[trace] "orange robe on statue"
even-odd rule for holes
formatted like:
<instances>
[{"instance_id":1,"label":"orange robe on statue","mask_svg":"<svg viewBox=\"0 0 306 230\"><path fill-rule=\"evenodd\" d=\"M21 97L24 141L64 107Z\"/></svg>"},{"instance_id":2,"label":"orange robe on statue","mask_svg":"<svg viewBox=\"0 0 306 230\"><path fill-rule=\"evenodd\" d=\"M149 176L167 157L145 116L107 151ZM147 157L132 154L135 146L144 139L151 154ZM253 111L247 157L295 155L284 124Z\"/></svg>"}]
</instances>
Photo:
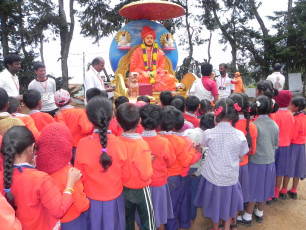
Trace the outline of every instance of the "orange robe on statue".
<instances>
[{"instance_id":1,"label":"orange robe on statue","mask_svg":"<svg viewBox=\"0 0 306 230\"><path fill-rule=\"evenodd\" d=\"M163 90L175 91L176 87L175 83L176 81L174 76L167 73L167 71L165 67L165 56L164 52L160 49L158 48L157 54L156 75L154 78L155 82L155 83L152 84L153 88L153 91L165 91ZM133 72L138 72L139 74L138 81L144 83L150 83L150 79L149 74L143 73L143 71L147 72L148 70L145 69L145 65L143 59L143 54L141 46L140 46L136 49L135 49L132 55L130 63L130 73ZM153 47L147 47L148 61L148 63L152 63L152 58L150 54L151 54L151 49L153 49Z\"/></svg>"}]
</instances>

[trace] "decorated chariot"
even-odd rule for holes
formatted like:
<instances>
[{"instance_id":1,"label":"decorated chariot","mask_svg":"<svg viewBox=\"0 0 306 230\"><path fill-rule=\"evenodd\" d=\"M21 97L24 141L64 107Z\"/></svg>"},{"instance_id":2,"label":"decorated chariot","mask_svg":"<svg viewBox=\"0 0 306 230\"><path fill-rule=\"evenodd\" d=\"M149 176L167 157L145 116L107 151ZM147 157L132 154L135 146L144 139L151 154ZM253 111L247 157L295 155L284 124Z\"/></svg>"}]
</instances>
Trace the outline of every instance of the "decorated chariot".
<instances>
[{"instance_id":1,"label":"decorated chariot","mask_svg":"<svg viewBox=\"0 0 306 230\"><path fill-rule=\"evenodd\" d=\"M159 95L161 91L166 90L172 91L174 95L179 94L185 96L196 77L192 73L187 73L180 82L175 77L175 70L177 66L178 58L178 52L176 43L171 33L162 25L154 20L160 21L177 17L184 15L185 11L181 6L167 1L151 0L134 2L129 4L120 9L119 14L122 16L134 20L129 22L118 31L111 44L109 56L112 68L115 73L115 80L111 83L116 85L114 94L115 98L119 96L126 96L132 99L140 95L147 95L152 101L159 100Z\"/></svg>"}]
</instances>

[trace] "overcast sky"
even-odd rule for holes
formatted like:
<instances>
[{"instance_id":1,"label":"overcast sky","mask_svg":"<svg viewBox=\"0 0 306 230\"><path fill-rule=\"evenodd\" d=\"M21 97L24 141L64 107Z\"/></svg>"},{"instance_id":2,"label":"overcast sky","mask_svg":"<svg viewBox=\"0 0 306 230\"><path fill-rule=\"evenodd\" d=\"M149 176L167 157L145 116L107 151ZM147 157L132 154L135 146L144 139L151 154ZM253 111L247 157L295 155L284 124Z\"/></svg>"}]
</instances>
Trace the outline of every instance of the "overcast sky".
<instances>
[{"instance_id":1,"label":"overcast sky","mask_svg":"<svg viewBox=\"0 0 306 230\"><path fill-rule=\"evenodd\" d=\"M92 59L98 56L102 56L106 61L106 69L109 74L113 74L113 72L109 60L109 48L112 41L113 37L104 38L100 40L99 44L92 45L93 39L87 38L83 38L80 34L80 27L76 19L76 23L73 38L70 49L70 53L68 61L69 73L74 78L68 83L76 83L81 84L83 81L83 52L85 55L85 65L93 60ZM44 51L45 56L44 56L47 69L47 73L51 74L57 77L61 76L61 69L60 62L56 62L60 56L60 42L58 38L57 40L45 44ZM214 67L214 69L218 69L219 63L224 62L231 62L230 45L225 52L221 50L225 47L219 44L218 41L220 37L220 31L215 31L212 36L211 55L212 56L211 63ZM274 11L287 10L288 4L288 0L262 0L263 4L259 9L259 13L263 18L267 26L271 25L264 16L272 15ZM203 61L204 58L207 58L207 45L204 45L195 49L194 58L199 61ZM178 65L180 65L184 57L187 56L187 52L182 49L182 47L179 47L179 60ZM258 28L258 24L254 22L254 27ZM208 33L205 38L208 38Z\"/></svg>"}]
</instances>

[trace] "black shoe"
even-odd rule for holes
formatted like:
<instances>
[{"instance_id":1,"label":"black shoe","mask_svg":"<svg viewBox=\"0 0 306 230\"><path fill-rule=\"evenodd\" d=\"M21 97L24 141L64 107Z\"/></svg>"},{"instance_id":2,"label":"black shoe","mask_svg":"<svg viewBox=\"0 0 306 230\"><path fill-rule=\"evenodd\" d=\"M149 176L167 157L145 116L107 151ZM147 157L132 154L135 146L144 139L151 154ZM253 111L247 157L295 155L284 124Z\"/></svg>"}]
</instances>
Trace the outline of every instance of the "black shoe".
<instances>
[{"instance_id":1,"label":"black shoe","mask_svg":"<svg viewBox=\"0 0 306 230\"><path fill-rule=\"evenodd\" d=\"M283 199L281 200L286 200L287 198L287 194L285 193L279 193L279 198Z\"/></svg>"},{"instance_id":2,"label":"black shoe","mask_svg":"<svg viewBox=\"0 0 306 230\"><path fill-rule=\"evenodd\" d=\"M287 192L289 196L293 199L297 199L297 193L294 193L290 191Z\"/></svg>"},{"instance_id":3,"label":"black shoe","mask_svg":"<svg viewBox=\"0 0 306 230\"><path fill-rule=\"evenodd\" d=\"M272 198L272 202L274 203L277 202L278 198L274 198L276 197Z\"/></svg>"},{"instance_id":4,"label":"black shoe","mask_svg":"<svg viewBox=\"0 0 306 230\"><path fill-rule=\"evenodd\" d=\"M240 215L241 219L240 221L237 217L237 223L239 223L247 226L251 226L252 224L252 220L247 221L247 220L244 219L242 215Z\"/></svg>"},{"instance_id":5,"label":"black shoe","mask_svg":"<svg viewBox=\"0 0 306 230\"><path fill-rule=\"evenodd\" d=\"M272 201L271 200L267 200L269 201L266 201L266 205L272 205Z\"/></svg>"},{"instance_id":6,"label":"black shoe","mask_svg":"<svg viewBox=\"0 0 306 230\"><path fill-rule=\"evenodd\" d=\"M257 222L262 223L263 221L263 216L261 216L261 217L256 215L254 211L253 213Z\"/></svg>"}]
</instances>

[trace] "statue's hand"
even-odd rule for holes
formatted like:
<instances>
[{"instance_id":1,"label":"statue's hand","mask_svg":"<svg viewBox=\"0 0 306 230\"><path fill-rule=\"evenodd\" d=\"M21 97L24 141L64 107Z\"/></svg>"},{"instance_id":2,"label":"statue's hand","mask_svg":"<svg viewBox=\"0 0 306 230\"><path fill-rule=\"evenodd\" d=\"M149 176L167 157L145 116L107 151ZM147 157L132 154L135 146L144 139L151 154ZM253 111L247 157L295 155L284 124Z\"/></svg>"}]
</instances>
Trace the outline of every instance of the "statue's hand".
<instances>
[{"instance_id":1,"label":"statue's hand","mask_svg":"<svg viewBox=\"0 0 306 230\"><path fill-rule=\"evenodd\" d=\"M145 78L150 78L150 73L145 71L143 71L142 74Z\"/></svg>"}]
</instances>

